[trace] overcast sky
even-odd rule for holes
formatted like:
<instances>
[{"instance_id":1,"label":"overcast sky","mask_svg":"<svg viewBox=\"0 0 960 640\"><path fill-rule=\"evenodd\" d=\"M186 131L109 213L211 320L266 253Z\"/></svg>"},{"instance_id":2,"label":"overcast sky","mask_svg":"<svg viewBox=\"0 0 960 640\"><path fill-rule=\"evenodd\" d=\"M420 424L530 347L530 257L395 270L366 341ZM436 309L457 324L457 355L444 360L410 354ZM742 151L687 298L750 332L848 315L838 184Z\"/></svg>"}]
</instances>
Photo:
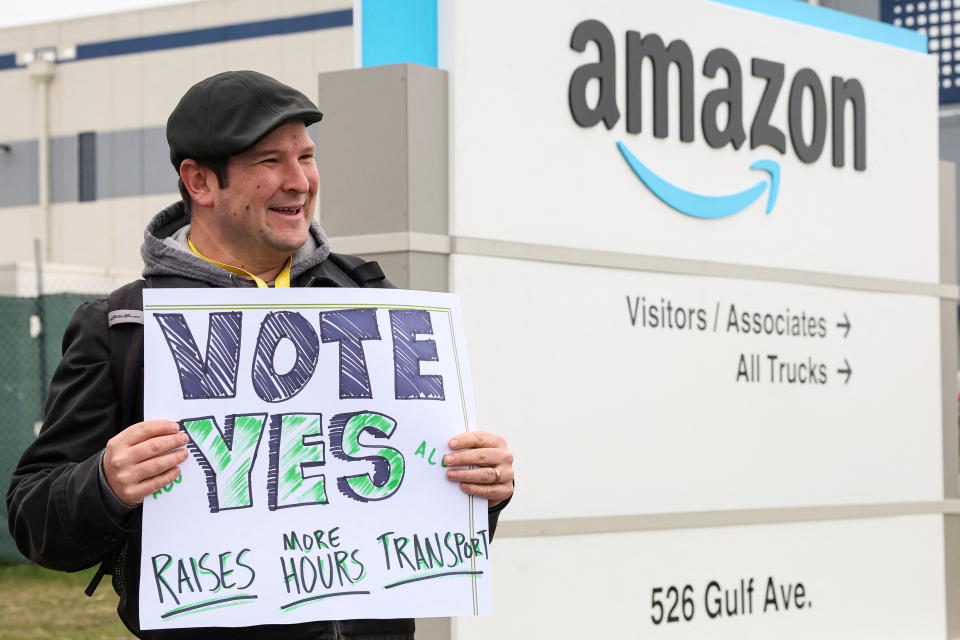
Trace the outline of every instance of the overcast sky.
<instances>
[{"instance_id":1,"label":"overcast sky","mask_svg":"<svg viewBox=\"0 0 960 640\"><path fill-rule=\"evenodd\" d=\"M192 0L0 0L2 7L0 11L0 28L103 14L135 9L187 2Z\"/></svg>"}]
</instances>

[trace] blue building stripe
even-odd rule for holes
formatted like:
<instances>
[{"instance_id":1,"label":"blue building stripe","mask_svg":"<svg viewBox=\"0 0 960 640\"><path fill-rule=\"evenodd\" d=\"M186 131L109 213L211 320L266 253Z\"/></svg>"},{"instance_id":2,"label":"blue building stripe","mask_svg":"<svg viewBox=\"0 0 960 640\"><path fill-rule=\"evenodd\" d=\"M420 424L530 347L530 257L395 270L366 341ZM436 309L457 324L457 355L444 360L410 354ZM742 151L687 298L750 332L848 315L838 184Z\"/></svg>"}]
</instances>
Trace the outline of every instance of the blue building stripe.
<instances>
[{"instance_id":1,"label":"blue building stripe","mask_svg":"<svg viewBox=\"0 0 960 640\"><path fill-rule=\"evenodd\" d=\"M927 38L923 34L877 21L796 0L711 0L718 3L797 22L829 30L926 54L927 50Z\"/></svg>"},{"instance_id":2,"label":"blue building stripe","mask_svg":"<svg viewBox=\"0 0 960 640\"><path fill-rule=\"evenodd\" d=\"M269 36L289 34L353 26L353 9L335 11L310 14L176 32L81 44L76 47L76 61L210 44ZM16 68L15 54L0 55L0 70ZM59 61L66 63L74 60Z\"/></svg>"},{"instance_id":3,"label":"blue building stripe","mask_svg":"<svg viewBox=\"0 0 960 640\"><path fill-rule=\"evenodd\" d=\"M402 63L411 63L437 67L437 0L363 0L361 23L362 41L361 46L363 67Z\"/></svg>"},{"instance_id":4,"label":"blue building stripe","mask_svg":"<svg viewBox=\"0 0 960 640\"><path fill-rule=\"evenodd\" d=\"M83 44L77 46L77 61L105 57L140 53L277 35L281 35L341 27L351 26L353 22L352 9L303 15L277 19L266 20L177 32Z\"/></svg>"}]
</instances>

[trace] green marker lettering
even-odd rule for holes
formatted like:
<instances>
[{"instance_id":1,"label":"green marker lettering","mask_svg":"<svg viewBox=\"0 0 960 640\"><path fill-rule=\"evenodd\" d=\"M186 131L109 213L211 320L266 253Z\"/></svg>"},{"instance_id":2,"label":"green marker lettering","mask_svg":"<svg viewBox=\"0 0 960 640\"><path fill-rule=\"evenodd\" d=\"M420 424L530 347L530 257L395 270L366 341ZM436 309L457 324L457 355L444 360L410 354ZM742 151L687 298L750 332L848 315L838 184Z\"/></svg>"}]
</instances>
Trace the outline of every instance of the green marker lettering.
<instances>
[{"instance_id":1,"label":"green marker lettering","mask_svg":"<svg viewBox=\"0 0 960 640\"><path fill-rule=\"evenodd\" d=\"M184 420L180 423L191 439L190 449L203 458L207 464L202 466L207 477L208 493L211 512L252 506L252 496L250 484L250 475L266 419L266 413L245 415L227 415L224 434L220 430L215 419L211 417Z\"/></svg>"}]
</instances>

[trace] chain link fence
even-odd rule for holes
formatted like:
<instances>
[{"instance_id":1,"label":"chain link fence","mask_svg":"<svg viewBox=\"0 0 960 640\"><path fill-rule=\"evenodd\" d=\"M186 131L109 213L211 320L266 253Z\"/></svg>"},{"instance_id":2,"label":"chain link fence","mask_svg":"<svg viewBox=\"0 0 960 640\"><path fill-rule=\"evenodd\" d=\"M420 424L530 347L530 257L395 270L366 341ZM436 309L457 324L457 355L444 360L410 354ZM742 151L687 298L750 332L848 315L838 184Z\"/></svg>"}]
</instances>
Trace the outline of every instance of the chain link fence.
<instances>
[{"instance_id":1,"label":"chain link fence","mask_svg":"<svg viewBox=\"0 0 960 640\"><path fill-rule=\"evenodd\" d=\"M137 273L119 273L99 268L54 266L19 263L0 266L0 421L0 489L6 497L10 478L24 450L35 438L42 423L43 408L50 379L61 358L61 342L64 331L73 313L82 302L103 296L116 287L137 277ZM28 562L15 547L7 528L8 514L5 499L0 504L0 563Z\"/></svg>"}]
</instances>

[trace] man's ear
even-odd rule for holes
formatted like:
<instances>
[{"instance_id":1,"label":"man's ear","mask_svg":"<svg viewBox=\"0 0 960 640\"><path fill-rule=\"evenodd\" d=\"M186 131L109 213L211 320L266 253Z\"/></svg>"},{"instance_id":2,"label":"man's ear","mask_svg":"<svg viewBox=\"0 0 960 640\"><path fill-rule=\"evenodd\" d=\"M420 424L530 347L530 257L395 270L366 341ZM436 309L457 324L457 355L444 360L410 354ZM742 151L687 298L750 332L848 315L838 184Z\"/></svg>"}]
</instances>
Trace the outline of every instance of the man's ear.
<instances>
[{"instance_id":1,"label":"man's ear","mask_svg":"<svg viewBox=\"0 0 960 640\"><path fill-rule=\"evenodd\" d=\"M203 207L211 207L213 203L213 190L218 187L216 175L210 170L199 165L195 160L189 158L182 161L179 170L181 180L189 192L194 203Z\"/></svg>"}]
</instances>

